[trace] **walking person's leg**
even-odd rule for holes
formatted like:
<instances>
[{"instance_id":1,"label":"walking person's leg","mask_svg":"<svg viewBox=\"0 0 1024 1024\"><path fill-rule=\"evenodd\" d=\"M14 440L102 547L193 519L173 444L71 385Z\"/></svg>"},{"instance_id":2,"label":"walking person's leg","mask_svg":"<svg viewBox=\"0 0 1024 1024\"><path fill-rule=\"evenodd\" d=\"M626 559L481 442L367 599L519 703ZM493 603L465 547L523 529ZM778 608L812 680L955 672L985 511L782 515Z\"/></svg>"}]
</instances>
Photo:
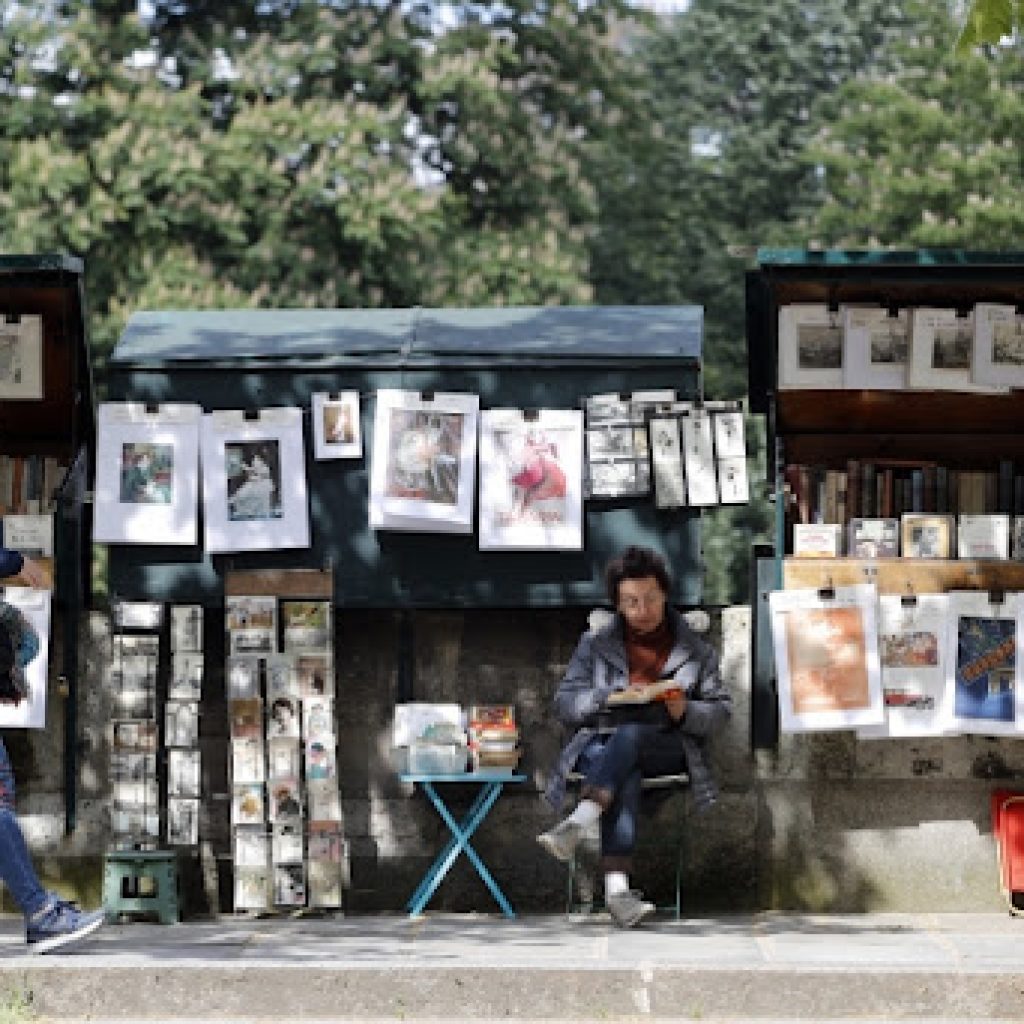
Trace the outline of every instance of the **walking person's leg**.
<instances>
[{"instance_id":1,"label":"walking person's leg","mask_svg":"<svg viewBox=\"0 0 1024 1024\"><path fill-rule=\"evenodd\" d=\"M96 930L103 923L103 912L83 913L72 904L45 890L38 879L15 811L15 790L13 773L6 747L0 738L0 877L25 917L27 942L33 952L45 952L78 940Z\"/></svg>"}]
</instances>

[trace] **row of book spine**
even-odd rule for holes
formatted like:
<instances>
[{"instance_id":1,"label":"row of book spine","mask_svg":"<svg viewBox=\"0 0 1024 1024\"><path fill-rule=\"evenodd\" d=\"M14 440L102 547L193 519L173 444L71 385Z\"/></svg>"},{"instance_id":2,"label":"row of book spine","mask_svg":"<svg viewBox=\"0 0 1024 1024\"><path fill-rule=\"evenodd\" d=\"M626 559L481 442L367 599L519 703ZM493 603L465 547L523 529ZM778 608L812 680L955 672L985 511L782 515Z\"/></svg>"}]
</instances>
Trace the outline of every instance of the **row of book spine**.
<instances>
[{"instance_id":1,"label":"row of book spine","mask_svg":"<svg viewBox=\"0 0 1024 1024\"><path fill-rule=\"evenodd\" d=\"M1024 515L1024 471L1018 472L1012 460L1002 459L995 470L966 470L933 463L848 459L845 470L815 465L788 464L784 470L788 517L794 523L848 523L852 518L897 517L905 513Z\"/></svg>"},{"instance_id":2,"label":"row of book spine","mask_svg":"<svg viewBox=\"0 0 1024 1024\"><path fill-rule=\"evenodd\" d=\"M67 465L55 457L36 455L20 456L0 455L0 515L15 514L34 514L52 512L54 505L54 495L62 480Z\"/></svg>"}]
</instances>

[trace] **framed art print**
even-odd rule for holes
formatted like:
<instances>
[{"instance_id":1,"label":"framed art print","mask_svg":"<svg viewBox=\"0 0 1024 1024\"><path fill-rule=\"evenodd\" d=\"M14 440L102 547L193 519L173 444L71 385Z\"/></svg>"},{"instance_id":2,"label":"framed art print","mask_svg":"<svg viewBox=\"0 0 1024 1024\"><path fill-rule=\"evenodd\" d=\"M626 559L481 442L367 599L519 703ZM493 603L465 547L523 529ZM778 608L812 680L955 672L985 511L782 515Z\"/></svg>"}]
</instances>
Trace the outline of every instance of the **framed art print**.
<instances>
[{"instance_id":1,"label":"framed art print","mask_svg":"<svg viewBox=\"0 0 1024 1024\"><path fill-rule=\"evenodd\" d=\"M370 528L432 532L471 533L473 517L479 399L475 394L437 393L430 395L393 389L377 391L370 484Z\"/></svg>"},{"instance_id":2,"label":"framed art print","mask_svg":"<svg viewBox=\"0 0 1024 1024\"><path fill-rule=\"evenodd\" d=\"M1019 388L1024 387L1024 316L1015 306L992 303L978 303L975 307L975 342L972 372L974 382L982 385Z\"/></svg>"},{"instance_id":3,"label":"framed art print","mask_svg":"<svg viewBox=\"0 0 1024 1024\"><path fill-rule=\"evenodd\" d=\"M779 307L778 319L778 389L841 389L843 385L843 320L840 311L830 309L824 304L797 303Z\"/></svg>"},{"instance_id":4,"label":"framed art print","mask_svg":"<svg viewBox=\"0 0 1024 1024\"><path fill-rule=\"evenodd\" d=\"M255 418L249 418L241 411L215 412L203 416L202 448L205 546L208 553L305 548L309 546L309 516L301 410L297 408L262 409Z\"/></svg>"},{"instance_id":5,"label":"framed art print","mask_svg":"<svg viewBox=\"0 0 1024 1024\"><path fill-rule=\"evenodd\" d=\"M34 402L44 398L42 318L37 315L0 315L0 400L9 401L29 400Z\"/></svg>"},{"instance_id":6,"label":"framed art print","mask_svg":"<svg viewBox=\"0 0 1024 1024\"><path fill-rule=\"evenodd\" d=\"M1019 593L1005 594L1000 602L993 602L988 593L977 591L953 591L948 595L950 607L946 638L947 646L946 658L948 717L952 729L957 732L988 735L1018 735L1024 732L1024 690L1021 678L1021 606Z\"/></svg>"},{"instance_id":7,"label":"framed art print","mask_svg":"<svg viewBox=\"0 0 1024 1024\"><path fill-rule=\"evenodd\" d=\"M151 411L140 403L104 403L98 408L97 443L93 540L100 543L191 545L197 544L200 406L191 404L160 405Z\"/></svg>"},{"instance_id":8,"label":"framed art print","mask_svg":"<svg viewBox=\"0 0 1024 1024\"><path fill-rule=\"evenodd\" d=\"M909 309L888 310L884 308L851 306L844 310L844 328L843 385L847 389L897 390L907 388L908 359L911 317Z\"/></svg>"},{"instance_id":9,"label":"framed art print","mask_svg":"<svg viewBox=\"0 0 1024 1024\"><path fill-rule=\"evenodd\" d=\"M884 724L884 709L877 641L875 586L867 584L836 588L827 593L812 589L776 591L769 595L772 632L778 687L781 732L797 732L857 728Z\"/></svg>"},{"instance_id":10,"label":"framed art print","mask_svg":"<svg viewBox=\"0 0 1024 1024\"><path fill-rule=\"evenodd\" d=\"M0 728L44 729L46 725L46 709L51 613L51 593L47 590L16 586L0 588L0 599L17 608L34 630L39 642L38 652L24 669L27 687L27 697L17 703L0 703Z\"/></svg>"},{"instance_id":11,"label":"framed art print","mask_svg":"<svg viewBox=\"0 0 1024 1024\"><path fill-rule=\"evenodd\" d=\"M314 456L317 460L338 459L357 459L362 457L362 443L360 417L360 400L358 391L344 391L336 393L317 392L312 394L311 399L314 446Z\"/></svg>"},{"instance_id":12,"label":"framed art print","mask_svg":"<svg viewBox=\"0 0 1024 1024\"><path fill-rule=\"evenodd\" d=\"M879 655L885 710L885 724L858 728L858 737L866 738L939 736L948 730L945 665L948 598L942 594L922 595L881 595L878 602Z\"/></svg>"},{"instance_id":13,"label":"framed art print","mask_svg":"<svg viewBox=\"0 0 1024 1024\"><path fill-rule=\"evenodd\" d=\"M479 545L481 550L582 550L583 542L582 484L583 470L583 413L577 410L539 410L529 413L516 409L494 409L481 413Z\"/></svg>"}]
</instances>

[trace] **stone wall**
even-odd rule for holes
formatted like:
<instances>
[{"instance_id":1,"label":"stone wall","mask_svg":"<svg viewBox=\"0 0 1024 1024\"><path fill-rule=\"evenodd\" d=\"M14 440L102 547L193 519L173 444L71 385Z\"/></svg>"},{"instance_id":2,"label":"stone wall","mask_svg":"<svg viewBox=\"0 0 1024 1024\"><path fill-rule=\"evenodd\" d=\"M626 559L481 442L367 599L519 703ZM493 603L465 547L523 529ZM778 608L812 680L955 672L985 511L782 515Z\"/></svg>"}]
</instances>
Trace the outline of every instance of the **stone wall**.
<instances>
[{"instance_id":1,"label":"stone wall","mask_svg":"<svg viewBox=\"0 0 1024 1024\"><path fill-rule=\"evenodd\" d=\"M964 737L923 741L859 741L850 733L782 737L777 750L752 755L750 747L750 614L746 607L714 614L711 636L722 652L723 671L735 696L735 714L714 752L723 791L718 805L705 815L685 814L684 909L690 913L763 909L864 910L990 910L1000 907L988 813L988 790L1024 776L1024 751L1017 741ZM337 618L339 765L352 867L347 909L355 913L399 912L448 833L427 800L399 783L391 764L390 719L395 700L516 703L524 737L526 784L507 788L474 843L519 912L553 912L566 906L566 869L539 850L534 837L555 819L539 795L560 739L548 709L555 687L585 624L585 610L416 612L409 676L399 676L399 616L392 612L344 611ZM19 778L21 819L44 874L91 903L98 898L100 857L106 841L108 697L104 685L110 630L105 616L95 612L82 625L83 673L79 717L81 758L76 833L63 836L62 701L52 682L47 731L7 736ZM217 645L211 645L201 727L206 798L200 854L183 861L187 911L194 916L230 906L226 717ZM659 809L644 835L669 841L643 847L635 880L662 903L672 899L677 817L674 797ZM461 858L429 906L448 911L491 910L494 903L471 867ZM582 896L593 888L586 870L579 879Z\"/></svg>"}]
</instances>

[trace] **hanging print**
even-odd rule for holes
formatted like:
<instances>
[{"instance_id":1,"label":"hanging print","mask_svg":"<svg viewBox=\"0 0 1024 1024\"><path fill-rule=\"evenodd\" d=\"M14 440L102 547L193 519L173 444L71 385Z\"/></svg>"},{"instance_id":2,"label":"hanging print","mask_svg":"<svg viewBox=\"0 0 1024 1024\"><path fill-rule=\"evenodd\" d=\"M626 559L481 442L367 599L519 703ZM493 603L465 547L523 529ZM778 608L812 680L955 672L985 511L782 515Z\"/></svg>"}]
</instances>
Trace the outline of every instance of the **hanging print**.
<instances>
[{"instance_id":1,"label":"hanging print","mask_svg":"<svg viewBox=\"0 0 1024 1024\"><path fill-rule=\"evenodd\" d=\"M581 550L582 544L583 411L576 410L540 410L531 415L516 409L487 410L481 414L480 550L520 549Z\"/></svg>"},{"instance_id":2,"label":"hanging print","mask_svg":"<svg viewBox=\"0 0 1024 1024\"><path fill-rule=\"evenodd\" d=\"M426 396L417 392L386 389L377 392L370 488L370 524L371 528L438 532L469 533L472 529L477 422L479 401L477 395L442 393Z\"/></svg>"},{"instance_id":3,"label":"hanging print","mask_svg":"<svg viewBox=\"0 0 1024 1024\"><path fill-rule=\"evenodd\" d=\"M217 412L203 416L202 451L206 551L212 553L251 550L302 548L309 547L309 520L301 410L294 408L263 409L256 418L247 418L241 411Z\"/></svg>"},{"instance_id":4,"label":"hanging print","mask_svg":"<svg viewBox=\"0 0 1024 1024\"><path fill-rule=\"evenodd\" d=\"M100 406L98 415L94 529L93 538L98 543L114 543L194 545L197 541L199 427L202 408L191 404L168 404L149 409L140 403L105 403Z\"/></svg>"}]
</instances>

